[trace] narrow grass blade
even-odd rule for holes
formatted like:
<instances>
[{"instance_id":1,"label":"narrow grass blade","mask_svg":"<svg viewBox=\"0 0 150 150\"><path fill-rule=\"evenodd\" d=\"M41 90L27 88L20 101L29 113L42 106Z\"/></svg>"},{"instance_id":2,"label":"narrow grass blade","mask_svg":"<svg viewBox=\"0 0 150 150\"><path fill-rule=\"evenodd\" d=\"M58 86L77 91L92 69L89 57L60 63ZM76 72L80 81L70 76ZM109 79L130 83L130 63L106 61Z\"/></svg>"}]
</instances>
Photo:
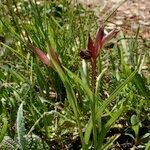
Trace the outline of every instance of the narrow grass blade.
<instances>
[{"instance_id":1,"label":"narrow grass blade","mask_svg":"<svg viewBox=\"0 0 150 150\"><path fill-rule=\"evenodd\" d=\"M113 16L111 15L115 15L114 14L121 5L123 5L123 3L124 3L128 0L121 0L118 4L114 6L112 11L106 18L104 22L106 22Z\"/></svg>"},{"instance_id":2,"label":"narrow grass blade","mask_svg":"<svg viewBox=\"0 0 150 150\"><path fill-rule=\"evenodd\" d=\"M150 90L146 87L144 75L143 77L142 75L138 73L138 70L135 74L135 75L132 81L132 84L134 84L141 95L148 99L150 98ZM132 72L132 68L131 70L128 65L124 65L126 66L124 67L127 74L130 74Z\"/></svg>"},{"instance_id":3,"label":"narrow grass blade","mask_svg":"<svg viewBox=\"0 0 150 150\"><path fill-rule=\"evenodd\" d=\"M105 72L106 72L107 68L103 69L102 71L97 78L96 85L96 87L95 92L98 97L98 95L100 85L100 81Z\"/></svg>"},{"instance_id":4,"label":"narrow grass blade","mask_svg":"<svg viewBox=\"0 0 150 150\"><path fill-rule=\"evenodd\" d=\"M3 120L5 121L2 123L4 123L1 129L0 138L0 143L1 143L7 131L8 125L8 121L7 120Z\"/></svg>"},{"instance_id":5,"label":"narrow grass blade","mask_svg":"<svg viewBox=\"0 0 150 150\"><path fill-rule=\"evenodd\" d=\"M118 135L114 135L114 136L110 138L108 142L102 146L103 147L98 150L109 150L110 147L113 143L120 135L121 134L116 134Z\"/></svg>"},{"instance_id":6,"label":"narrow grass blade","mask_svg":"<svg viewBox=\"0 0 150 150\"><path fill-rule=\"evenodd\" d=\"M74 83L78 83L82 88L84 92L85 91L86 94L90 101L92 102L93 96L94 93L93 93L87 85L85 85L83 81L76 75L66 68L65 69L67 72L70 78L71 78L76 82Z\"/></svg>"},{"instance_id":7,"label":"narrow grass blade","mask_svg":"<svg viewBox=\"0 0 150 150\"><path fill-rule=\"evenodd\" d=\"M0 43L1 44L5 47L12 51L21 61L24 60L26 60L26 57L20 53L16 50L5 44L1 42Z\"/></svg>"},{"instance_id":8,"label":"narrow grass blade","mask_svg":"<svg viewBox=\"0 0 150 150\"><path fill-rule=\"evenodd\" d=\"M145 150L149 150L150 148L150 140L146 145L146 146Z\"/></svg>"},{"instance_id":9,"label":"narrow grass blade","mask_svg":"<svg viewBox=\"0 0 150 150\"><path fill-rule=\"evenodd\" d=\"M146 98L150 98L150 90L146 87L144 79L144 77L143 77L137 72L134 78L133 82L137 88L140 94L144 96Z\"/></svg>"},{"instance_id":10,"label":"narrow grass blade","mask_svg":"<svg viewBox=\"0 0 150 150\"><path fill-rule=\"evenodd\" d=\"M115 89L110 96L110 97L105 100L103 104L99 109L97 113L97 119L100 113L101 114L105 109L115 98L125 86L127 84L132 80L137 72L137 70L135 70L135 71L131 73L127 79L121 84L118 86L119 87Z\"/></svg>"},{"instance_id":11,"label":"narrow grass blade","mask_svg":"<svg viewBox=\"0 0 150 150\"><path fill-rule=\"evenodd\" d=\"M111 126L118 118L122 113L124 111L124 107L122 105L121 108L115 112L114 112L110 115L112 116L111 119L109 119L105 125L106 130L107 129L111 127Z\"/></svg>"},{"instance_id":12,"label":"narrow grass blade","mask_svg":"<svg viewBox=\"0 0 150 150\"><path fill-rule=\"evenodd\" d=\"M0 68L4 69L6 71L10 72L16 79L17 80L24 82L28 82L29 84L29 82L22 74L18 73L6 66L0 66Z\"/></svg>"},{"instance_id":13,"label":"narrow grass blade","mask_svg":"<svg viewBox=\"0 0 150 150\"><path fill-rule=\"evenodd\" d=\"M44 96L44 91L45 89L47 94L48 93L48 89L47 84L42 71L38 65L34 65L34 70L38 79L37 81L40 89L40 91Z\"/></svg>"},{"instance_id":14,"label":"narrow grass blade","mask_svg":"<svg viewBox=\"0 0 150 150\"><path fill-rule=\"evenodd\" d=\"M99 145L102 146L104 139L107 133L110 129L113 123L115 123L115 121L119 118L122 113L124 109L124 108L122 105L121 108L118 110L114 112L112 112L112 116L102 128L102 129L98 137L99 141L98 139L99 143Z\"/></svg>"}]
</instances>

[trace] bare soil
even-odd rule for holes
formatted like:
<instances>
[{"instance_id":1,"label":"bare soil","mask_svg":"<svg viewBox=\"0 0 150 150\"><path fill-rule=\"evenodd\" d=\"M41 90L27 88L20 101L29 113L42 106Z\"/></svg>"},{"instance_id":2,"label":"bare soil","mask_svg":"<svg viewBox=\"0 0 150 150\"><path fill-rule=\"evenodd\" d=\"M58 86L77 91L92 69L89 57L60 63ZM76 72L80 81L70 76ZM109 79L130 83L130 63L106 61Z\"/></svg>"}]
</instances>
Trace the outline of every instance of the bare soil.
<instances>
[{"instance_id":1,"label":"bare soil","mask_svg":"<svg viewBox=\"0 0 150 150\"><path fill-rule=\"evenodd\" d=\"M117 10L112 16L109 20L108 27L110 28L114 28L114 26L120 27L123 31L131 34L136 32L138 27L140 27L140 36L145 40L150 40L150 0L76 0L84 6L95 11L96 16L97 15L100 20L100 22L102 22L104 18L110 14L115 8L119 6L120 3L124 2Z\"/></svg>"},{"instance_id":2,"label":"bare soil","mask_svg":"<svg viewBox=\"0 0 150 150\"><path fill-rule=\"evenodd\" d=\"M98 20L100 24L111 14L113 15L108 19L108 20L106 24L106 28L109 29L119 28L124 33L126 37L134 37L139 29L139 33L138 35L140 44L140 51L141 55L146 49L148 55L147 59L144 64L143 68L143 72L146 76L150 77L150 69L148 69L150 65L149 59L150 57L150 50L149 52L150 46L150 0L77 0L79 4L80 3L86 8L92 10L94 10L95 14L98 18ZM113 11L116 10L115 12Z\"/></svg>"}]
</instances>

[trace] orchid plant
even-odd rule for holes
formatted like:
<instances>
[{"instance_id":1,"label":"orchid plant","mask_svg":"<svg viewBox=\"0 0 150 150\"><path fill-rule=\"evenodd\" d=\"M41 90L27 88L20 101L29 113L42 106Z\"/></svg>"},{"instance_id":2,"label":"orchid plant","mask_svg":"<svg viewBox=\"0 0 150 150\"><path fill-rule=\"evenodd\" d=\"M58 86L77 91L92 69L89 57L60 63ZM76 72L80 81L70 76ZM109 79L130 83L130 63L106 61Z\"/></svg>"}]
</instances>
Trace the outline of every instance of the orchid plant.
<instances>
[{"instance_id":1,"label":"orchid plant","mask_svg":"<svg viewBox=\"0 0 150 150\"><path fill-rule=\"evenodd\" d=\"M103 26L99 28L96 34L96 37L94 43L93 41L90 35L90 33L88 37L87 49L80 52L80 56L81 58L86 60L90 60L92 69L92 87L93 91L95 91L96 79L96 62L102 48L105 44L106 43L114 37L115 37L118 32L119 31L115 29L108 33L109 34L104 35L104 28ZM51 60L48 56L47 54L46 54L40 49L34 46L34 45L30 43L29 42L28 47L32 49L34 53L38 56L40 60L48 66L54 69L55 69L53 64ZM56 63L61 67L62 67L62 65L59 58L58 54L55 51L50 45L49 47L49 51L52 58L55 62Z\"/></svg>"},{"instance_id":2,"label":"orchid plant","mask_svg":"<svg viewBox=\"0 0 150 150\"><path fill-rule=\"evenodd\" d=\"M88 143L84 138L82 131L82 126L80 122L80 117L79 108L77 102L77 98L76 100L75 94L71 86L70 81L66 78L66 74L64 73L65 67L62 65L58 55L54 49L49 45L49 53L48 55L45 53L40 49L34 46L34 45L30 43L29 42L28 47L33 50L34 53L38 56L41 61L51 68L55 69L59 74L61 78L63 75L62 80L64 80L64 85L65 85L68 97L68 99L71 105L75 115L78 126L80 136L83 149L85 149L85 145L87 144L88 146ZM91 62L92 72L92 82L91 80L92 88L93 92L95 92L96 78L96 67L97 59L104 44L114 37L118 32L119 31L115 29L110 32L106 35L104 35L104 28L103 26L99 28L96 34L96 37L94 43L90 35L89 36L88 38L87 49L80 52L80 57L83 59L88 60ZM96 122L97 118L96 117L96 110L97 110L95 106L96 102L95 103L94 97L93 100L91 102L91 111L93 130L94 140L95 150L97 146L97 139ZM87 134L90 135L90 132ZM48 57L49 55L50 57L50 58Z\"/></svg>"},{"instance_id":3,"label":"orchid plant","mask_svg":"<svg viewBox=\"0 0 150 150\"><path fill-rule=\"evenodd\" d=\"M95 41L93 41L89 33L88 39L87 48L86 50L82 50L80 53L80 57L83 59L88 60L91 62L92 72L92 87L93 91L95 91L96 79L96 62L102 48L105 44L106 43L114 37L115 37L118 32L119 31L115 29L108 33L109 34L104 35L104 28L103 26L99 28L96 34L96 36Z\"/></svg>"}]
</instances>

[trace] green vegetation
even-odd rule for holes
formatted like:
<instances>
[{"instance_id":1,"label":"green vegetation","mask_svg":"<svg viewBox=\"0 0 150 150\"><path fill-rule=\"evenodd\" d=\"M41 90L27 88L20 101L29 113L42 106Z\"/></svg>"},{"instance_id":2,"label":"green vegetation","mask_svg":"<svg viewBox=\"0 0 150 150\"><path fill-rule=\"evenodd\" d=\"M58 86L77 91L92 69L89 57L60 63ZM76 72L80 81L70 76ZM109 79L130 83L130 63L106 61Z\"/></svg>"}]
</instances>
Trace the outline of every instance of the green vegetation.
<instances>
[{"instance_id":1,"label":"green vegetation","mask_svg":"<svg viewBox=\"0 0 150 150\"><path fill-rule=\"evenodd\" d=\"M98 35L97 41L101 41L105 32L110 32L104 28L100 35L95 32L102 26L98 21L93 12L88 10L77 4L64 0L49 2L51 1L13 0L2 0L0 22L0 81L0 149L46 150L74 149L77 150L82 148L84 150L93 149L97 150L118 149L142 148L146 150L150 149L150 128L149 124L150 120L150 79L148 75L148 67L149 63L148 48L140 45L139 30L133 37L128 37L121 31L112 36L113 40L109 41L103 46L98 46L99 54L95 57L91 57L88 50L88 60L83 59L82 51L87 57L87 50L83 50L91 47L92 43L88 35L90 33L93 39ZM103 27L107 26L107 22L110 16L104 19Z\"/></svg>"}]
</instances>

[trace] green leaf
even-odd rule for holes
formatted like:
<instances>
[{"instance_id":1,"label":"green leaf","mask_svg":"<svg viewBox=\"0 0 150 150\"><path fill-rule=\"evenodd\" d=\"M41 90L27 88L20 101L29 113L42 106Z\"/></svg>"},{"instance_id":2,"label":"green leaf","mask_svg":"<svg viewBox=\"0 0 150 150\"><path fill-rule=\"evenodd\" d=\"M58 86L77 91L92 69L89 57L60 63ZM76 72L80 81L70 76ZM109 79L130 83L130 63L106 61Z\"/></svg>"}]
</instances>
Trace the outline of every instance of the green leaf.
<instances>
[{"instance_id":1,"label":"green leaf","mask_svg":"<svg viewBox=\"0 0 150 150\"><path fill-rule=\"evenodd\" d=\"M17 114L17 130L18 138L20 146L21 149L24 150L26 145L26 141L24 136L25 134L24 118L23 113L23 103L24 103L23 101L19 107Z\"/></svg>"},{"instance_id":2,"label":"green leaf","mask_svg":"<svg viewBox=\"0 0 150 150\"><path fill-rule=\"evenodd\" d=\"M8 125L8 121L6 119L2 122L4 123L1 130L0 137L0 143L1 143L4 137L6 132L7 132Z\"/></svg>"},{"instance_id":3,"label":"green leaf","mask_svg":"<svg viewBox=\"0 0 150 150\"><path fill-rule=\"evenodd\" d=\"M146 145L146 146L145 150L149 150L150 148L150 143L149 141Z\"/></svg>"},{"instance_id":4,"label":"green leaf","mask_svg":"<svg viewBox=\"0 0 150 150\"><path fill-rule=\"evenodd\" d=\"M133 82L137 88L140 94L147 98L150 98L150 90L147 88L146 87L144 79L144 77L143 77L137 72L134 78Z\"/></svg>"},{"instance_id":5,"label":"green leaf","mask_svg":"<svg viewBox=\"0 0 150 150\"><path fill-rule=\"evenodd\" d=\"M146 98L150 98L150 91L146 86L144 77L137 72L136 73L132 81L132 84L134 84L139 92L140 94L141 95L145 97ZM129 75L132 71L132 69L126 64L124 64L124 68L127 75Z\"/></svg>"},{"instance_id":6,"label":"green leaf","mask_svg":"<svg viewBox=\"0 0 150 150\"><path fill-rule=\"evenodd\" d=\"M96 89L95 92L97 96L99 92L100 83L101 79L106 71L108 69L106 68L102 70L102 71L97 78L96 85Z\"/></svg>"},{"instance_id":7,"label":"green leaf","mask_svg":"<svg viewBox=\"0 0 150 150\"><path fill-rule=\"evenodd\" d=\"M135 134L135 138L137 141L139 130L140 124L139 119L136 115L132 115L131 120L132 129L134 130Z\"/></svg>"},{"instance_id":8,"label":"green leaf","mask_svg":"<svg viewBox=\"0 0 150 150\"><path fill-rule=\"evenodd\" d=\"M81 86L83 90L86 94L90 101L92 102L93 97L93 93L94 94L88 86L76 75L66 68L65 69L67 72L69 76L69 77L73 79L75 83L77 83Z\"/></svg>"},{"instance_id":9,"label":"green leaf","mask_svg":"<svg viewBox=\"0 0 150 150\"><path fill-rule=\"evenodd\" d=\"M120 135L121 134L116 134L118 135L115 135L109 139L107 143L102 146L103 147L98 150L108 150L113 143Z\"/></svg>"},{"instance_id":10,"label":"green leaf","mask_svg":"<svg viewBox=\"0 0 150 150\"><path fill-rule=\"evenodd\" d=\"M1 102L0 100L0 116L2 114L3 110L2 100Z\"/></svg>"},{"instance_id":11,"label":"green leaf","mask_svg":"<svg viewBox=\"0 0 150 150\"><path fill-rule=\"evenodd\" d=\"M101 132L100 132L98 137L99 141L99 145L100 147L103 143L104 137L105 139L106 134L110 129L111 127L120 116L122 113L124 109L124 108L122 105L121 108L118 110L114 112L112 112L110 116L112 116L106 123L105 125L104 123L104 126L102 128Z\"/></svg>"},{"instance_id":12,"label":"green leaf","mask_svg":"<svg viewBox=\"0 0 150 150\"><path fill-rule=\"evenodd\" d=\"M139 120L137 116L136 115L132 115L131 119L131 123L133 127L134 126L138 124L139 122Z\"/></svg>"},{"instance_id":13,"label":"green leaf","mask_svg":"<svg viewBox=\"0 0 150 150\"><path fill-rule=\"evenodd\" d=\"M35 65L34 66L34 70L37 76L38 81L37 79L37 81L40 88L41 93L44 95L44 92L42 91L46 90L47 93L48 91L48 89L46 81L41 70L39 66Z\"/></svg>"},{"instance_id":14,"label":"green leaf","mask_svg":"<svg viewBox=\"0 0 150 150\"><path fill-rule=\"evenodd\" d=\"M136 69L133 73L131 73L129 77L121 84L113 91L115 92L112 92L112 93L109 98L108 98L102 103L101 108L100 106L97 110L96 117L96 119L99 120L102 114L102 113L112 101L114 101L115 98L118 94L119 96L120 91L123 89L126 84L127 84L132 80L135 75L137 71ZM90 134L91 136L92 126L92 119L90 118L88 123L87 126L84 137L85 143L88 143L89 142Z\"/></svg>"},{"instance_id":15,"label":"green leaf","mask_svg":"<svg viewBox=\"0 0 150 150\"><path fill-rule=\"evenodd\" d=\"M26 79L22 74L18 73L7 66L0 66L1 69L2 67L2 69L11 73L13 77L15 77L16 80L23 82L28 82L29 84L29 80Z\"/></svg>"}]
</instances>

